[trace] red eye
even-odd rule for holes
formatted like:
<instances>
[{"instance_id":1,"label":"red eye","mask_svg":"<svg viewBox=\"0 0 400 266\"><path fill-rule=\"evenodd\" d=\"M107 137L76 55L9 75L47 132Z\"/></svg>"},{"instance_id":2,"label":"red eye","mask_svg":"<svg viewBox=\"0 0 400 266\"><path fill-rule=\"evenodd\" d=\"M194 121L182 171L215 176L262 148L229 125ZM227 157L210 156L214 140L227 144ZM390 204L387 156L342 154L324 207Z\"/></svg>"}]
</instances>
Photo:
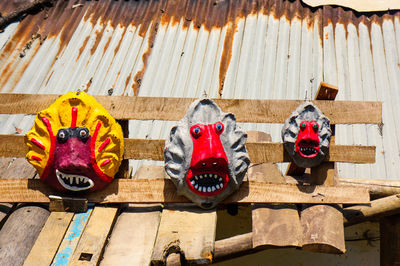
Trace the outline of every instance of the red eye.
<instances>
[{"instance_id":1,"label":"red eye","mask_svg":"<svg viewBox=\"0 0 400 266\"><path fill-rule=\"evenodd\" d=\"M301 130L305 130L307 125L306 124L304 121L302 124L301 122L300 128L301 126Z\"/></svg>"},{"instance_id":2,"label":"red eye","mask_svg":"<svg viewBox=\"0 0 400 266\"><path fill-rule=\"evenodd\" d=\"M224 128L223 124L219 122L215 124L215 128L217 133L219 134L223 132Z\"/></svg>"},{"instance_id":3,"label":"red eye","mask_svg":"<svg viewBox=\"0 0 400 266\"><path fill-rule=\"evenodd\" d=\"M317 132L319 127L318 123L317 122L313 122L315 123L312 123L312 127L315 132Z\"/></svg>"},{"instance_id":4,"label":"red eye","mask_svg":"<svg viewBox=\"0 0 400 266\"><path fill-rule=\"evenodd\" d=\"M195 125L196 126L192 126L191 131L191 133L194 138L197 138L201 136L202 131L200 127Z\"/></svg>"}]
</instances>

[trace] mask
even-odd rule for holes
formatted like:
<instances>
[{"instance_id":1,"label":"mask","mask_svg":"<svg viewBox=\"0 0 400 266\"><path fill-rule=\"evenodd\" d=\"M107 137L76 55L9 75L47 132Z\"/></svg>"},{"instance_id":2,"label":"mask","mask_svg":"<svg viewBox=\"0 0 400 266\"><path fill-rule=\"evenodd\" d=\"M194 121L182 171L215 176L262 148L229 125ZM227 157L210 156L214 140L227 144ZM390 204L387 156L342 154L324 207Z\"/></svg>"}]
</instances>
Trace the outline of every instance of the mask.
<instances>
[{"instance_id":1,"label":"mask","mask_svg":"<svg viewBox=\"0 0 400 266\"><path fill-rule=\"evenodd\" d=\"M58 191L81 191L88 190L93 191L102 189L112 181L123 159L123 134L120 126L110 114L91 96L82 92L75 93L71 92L60 97L48 108L38 113L32 129L25 134L25 142L29 149L26 158L37 170L42 181Z\"/></svg>"},{"instance_id":2,"label":"mask","mask_svg":"<svg viewBox=\"0 0 400 266\"><path fill-rule=\"evenodd\" d=\"M285 122L282 131L282 139L286 150L296 164L297 165L304 168L313 167L318 165L322 162L329 151L329 145L331 134L330 122L314 104L310 102L304 102L297 108Z\"/></svg>"},{"instance_id":3,"label":"mask","mask_svg":"<svg viewBox=\"0 0 400 266\"><path fill-rule=\"evenodd\" d=\"M185 196L201 207L207 209L215 207L221 201L238 189L244 177L250 162L245 146L247 135L243 132L236 128L236 120L233 114L223 113L217 105L211 99L202 99L196 101L191 104L184 118L178 122L178 125L172 128L169 139L167 139L164 154L166 171L177 187L178 194Z\"/></svg>"}]
</instances>

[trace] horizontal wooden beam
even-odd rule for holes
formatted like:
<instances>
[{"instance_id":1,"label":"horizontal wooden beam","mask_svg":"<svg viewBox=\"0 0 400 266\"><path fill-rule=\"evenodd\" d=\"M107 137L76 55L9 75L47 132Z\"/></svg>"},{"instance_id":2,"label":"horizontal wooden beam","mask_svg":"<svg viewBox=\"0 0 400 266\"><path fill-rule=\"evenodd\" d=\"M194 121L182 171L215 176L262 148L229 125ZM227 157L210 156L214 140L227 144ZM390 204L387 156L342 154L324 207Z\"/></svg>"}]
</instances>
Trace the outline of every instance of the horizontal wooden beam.
<instances>
[{"instance_id":1,"label":"horizontal wooden beam","mask_svg":"<svg viewBox=\"0 0 400 266\"><path fill-rule=\"evenodd\" d=\"M306 186L286 184L272 184L247 181L242 183L239 190L224 201L224 203L299 203L322 204L342 203L345 204L365 204L370 202L368 189L360 188L335 186L337 187L313 186ZM79 197L87 198L89 202L98 203L178 203L189 202L185 197L177 195L175 186L169 179L115 179L105 190L84 194L79 194ZM0 202L28 202L45 203L49 202L49 195L59 195L39 180L35 179L0 179Z\"/></svg>"},{"instance_id":2,"label":"horizontal wooden beam","mask_svg":"<svg viewBox=\"0 0 400 266\"><path fill-rule=\"evenodd\" d=\"M179 121L184 115L188 107L195 99L193 98L173 98L151 97L119 96L94 96L116 119L158 120ZM225 112L229 112L234 113L238 122L269 123L283 123L298 106L303 101L299 100L260 100L238 99L215 99L215 101L221 108ZM332 124L380 124L382 121L382 102L330 101L313 101L330 120ZM14 94L2 93L0 99L0 114L35 114L46 108L59 97L59 95L41 94Z\"/></svg>"},{"instance_id":3,"label":"horizontal wooden beam","mask_svg":"<svg viewBox=\"0 0 400 266\"><path fill-rule=\"evenodd\" d=\"M380 198L398 194L400 195L400 180L396 180L374 179L369 179L347 178L338 178L339 185L348 186L354 186L367 188L370 192L370 196L374 198Z\"/></svg>"},{"instance_id":4,"label":"horizontal wooden beam","mask_svg":"<svg viewBox=\"0 0 400 266\"><path fill-rule=\"evenodd\" d=\"M124 159L142 159L160 161L164 160L163 154L165 142L165 140L137 139L125 139L125 144ZM335 145L330 145L330 154L326 157L326 161L361 163L375 163L375 146L357 146ZM246 146L252 163L277 162L290 162L291 160L281 143L273 143L247 142ZM24 157L27 152L27 146L24 144L23 135L0 135L0 157Z\"/></svg>"}]
</instances>

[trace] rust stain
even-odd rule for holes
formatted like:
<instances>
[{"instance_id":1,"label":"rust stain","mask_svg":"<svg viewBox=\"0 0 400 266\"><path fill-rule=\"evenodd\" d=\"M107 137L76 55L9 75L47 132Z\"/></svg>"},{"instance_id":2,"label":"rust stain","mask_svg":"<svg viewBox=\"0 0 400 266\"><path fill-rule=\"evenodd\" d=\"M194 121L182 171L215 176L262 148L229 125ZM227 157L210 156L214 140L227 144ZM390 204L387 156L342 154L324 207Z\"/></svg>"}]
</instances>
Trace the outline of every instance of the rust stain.
<instances>
[{"instance_id":1,"label":"rust stain","mask_svg":"<svg viewBox=\"0 0 400 266\"><path fill-rule=\"evenodd\" d=\"M125 95L127 87L128 87L129 82L131 79L131 72L126 79L125 83L124 92L123 90L123 95Z\"/></svg>"},{"instance_id":2,"label":"rust stain","mask_svg":"<svg viewBox=\"0 0 400 266\"><path fill-rule=\"evenodd\" d=\"M82 45L79 49L78 57L77 57L75 61L77 62L79 59L87 44L90 37L91 36L87 36L84 41Z\"/></svg>"},{"instance_id":3,"label":"rust stain","mask_svg":"<svg viewBox=\"0 0 400 266\"><path fill-rule=\"evenodd\" d=\"M151 9L145 16L145 17L150 16L153 18L151 20L152 22L150 30L150 35L148 39L148 44L146 52L142 55L142 59L143 65L142 69L137 72L134 77L134 81L132 85L132 88L135 96L139 95L138 94L141 83L147 64L148 59L151 53L154 43L155 38L158 31L159 24L161 19L161 16L165 7L166 3L165 1L159 1L160 5L155 8Z\"/></svg>"}]
</instances>

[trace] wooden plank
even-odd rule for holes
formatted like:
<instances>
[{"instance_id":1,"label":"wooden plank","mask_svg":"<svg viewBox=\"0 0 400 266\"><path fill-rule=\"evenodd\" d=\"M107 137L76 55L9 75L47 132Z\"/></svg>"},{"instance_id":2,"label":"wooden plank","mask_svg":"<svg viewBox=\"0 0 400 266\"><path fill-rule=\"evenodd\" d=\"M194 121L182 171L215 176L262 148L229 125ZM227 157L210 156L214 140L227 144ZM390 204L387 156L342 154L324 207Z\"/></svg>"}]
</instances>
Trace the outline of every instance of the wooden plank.
<instances>
[{"instance_id":1,"label":"wooden plank","mask_svg":"<svg viewBox=\"0 0 400 266\"><path fill-rule=\"evenodd\" d=\"M252 227L253 235L252 244L253 248L269 246L301 246L302 230L297 208L295 204L252 204ZM254 180L254 177L258 182L281 183L285 183L285 179L280 172L276 164L268 163L251 165L248 171L248 175ZM267 133L250 131L248 134L248 140L255 141L261 141L268 142L271 138Z\"/></svg>"},{"instance_id":2,"label":"wooden plank","mask_svg":"<svg viewBox=\"0 0 400 266\"><path fill-rule=\"evenodd\" d=\"M103 260L101 261L101 265L126 265L127 260L133 265L150 265L153 248L157 234L162 209L160 204L130 204L119 216L117 220L110 239L105 251ZM163 167L155 166L141 166L136 172L134 178L143 179L151 179L157 177L163 178L165 173ZM132 249L132 246L141 247Z\"/></svg>"},{"instance_id":3,"label":"wooden plank","mask_svg":"<svg viewBox=\"0 0 400 266\"><path fill-rule=\"evenodd\" d=\"M73 217L73 213L59 212L52 212L49 217L41 231L36 241L27 258L24 263L25 266L44 265L50 265L64 236L67 229Z\"/></svg>"},{"instance_id":4,"label":"wooden plank","mask_svg":"<svg viewBox=\"0 0 400 266\"><path fill-rule=\"evenodd\" d=\"M253 246L254 248L259 247L299 247L302 243L302 229L298 212L298 210L295 204L258 204L252 209Z\"/></svg>"},{"instance_id":5,"label":"wooden plank","mask_svg":"<svg viewBox=\"0 0 400 266\"><path fill-rule=\"evenodd\" d=\"M214 250L214 244L216 224L217 215L215 210L205 210L201 209L196 206L187 206L166 207L163 211L152 257L152 262L157 265L165 264L169 254L174 253L181 253L189 264L203 264L212 262L212 254Z\"/></svg>"},{"instance_id":6,"label":"wooden plank","mask_svg":"<svg viewBox=\"0 0 400 266\"><path fill-rule=\"evenodd\" d=\"M161 213L161 208L160 204L156 205L136 204L131 204L118 218L115 225L109 242L105 250L104 257L101 263L102 266L111 265L126 265L128 261L130 265L150 265L153 248L157 234Z\"/></svg>"},{"instance_id":7,"label":"wooden plank","mask_svg":"<svg viewBox=\"0 0 400 266\"><path fill-rule=\"evenodd\" d=\"M74 215L73 219L68 228L64 238L61 243L51 265L54 266L61 266L68 265L77 246L83 232L86 226L90 216L93 210L93 207L89 207L85 213L79 213Z\"/></svg>"},{"instance_id":8,"label":"wooden plank","mask_svg":"<svg viewBox=\"0 0 400 266\"><path fill-rule=\"evenodd\" d=\"M349 187L335 186L329 187L305 185L283 184L267 184L259 182L244 181L238 191L222 202L225 203L300 203L323 204L341 203L346 204L362 204L369 203L369 194L367 189L360 187ZM159 179L147 180L136 180L116 179L105 189L100 191L85 194L89 202L98 203L178 203L189 202L185 197L176 195L176 188L170 180ZM0 180L0 202L32 202L49 203L48 195L54 195L54 191L39 180L22 180L8 179L6 180Z\"/></svg>"},{"instance_id":9,"label":"wooden plank","mask_svg":"<svg viewBox=\"0 0 400 266\"><path fill-rule=\"evenodd\" d=\"M348 185L349 186L354 186L363 187L369 189L372 198L378 198L385 197L396 194L400 194L400 181L398 180L375 179L369 179L347 178L339 178L338 183L344 186Z\"/></svg>"},{"instance_id":10,"label":"wooden plank","mask_svg":"<svg viewBox=\"0 0 400 266\"><path fill-rule=\"evenodd\" d=\"M323 82L321 82L319 86L318 91L315 98L317 100L328 100L333 101L336 97L338 93L338 89L336 86Z\"/></svg>"},{"instance_id":11,"label":"wooden plank","mask_svg":"<svg viewBox=\"0 0 400 266\"><path fill-rule=\"evenodd\" d=\"M14 158L10 164L7 168L8 169L2 173L1 178L7 179L12 178L34 178L36 175L36 171L34 167L24 158Z\"/></svg>"},{"instance_id":12,"label":"wooden plank","mask_svg":"<svg viewBox=\"0 0 400 266\"><path fill-rule=\"evenodd\" d=\"M26 206L18 209L11 214L0 231L0 265L22 265L33 246L37 238L49 215L49 212L44 208L36 206Z\"/></svg>"},{"instance_id":13,"label":"wooden plank","mask_svg":"<svg viewBox=\"0 0 400 266\"><path fill-rule=\"evenodd\" d=\"M125 139L124 144L125 148L124 153L124 159L140 159L164 161L163 153L165 144L165 140L135 139ZM353 146L347 145L331 145L329 154L325 160L328 161L362 163L375 163L375 146L361 146L357 145ZM291 160L284 148L282 143L247 142L246 147L252 163L277 162L290 162ZM0 135L0 156L26 157L27 148L23 141L23 136L17 135Z\"/></svg>"},{"instance_id":14,"label":"wooden plank","mask_svg":"<svg viewBox=\"0 0 400 266\"><path fill-rule=\"evenodd\" d=\"M188 107L195 99L191 98L173 98L151 97L119 96L94 96L110 113L114 118L119 119L157 120L178 121L184 116ZM224 112L230 112L235 114L237 121L242 122L267 123L283 123L297 107L303 101L299 100L259 100L237 99L214 99ZM322 101L313 101L330 120L332 124L358 124L362 123L375 124L380 124L382 121L382 102L374 102L338 101L335 102ZM51 103L55 101L58 95L34 94L12 94L2 93L0 99L0 114L35 114L48 107Z\"/></svg>"},{"instance_id":15,"label":"wooden plank","mask_svg":"<svg viewBox=\"0 0 400 266\"><path fill-rule=\"evenodd\" d=\"M345 251L343 219L341 208L337 208L337 206L325 205L314 205L310 206L305 206L301 212L301 223L303 227L303 244L302 249L307 251L336 254L343 254Z\"/></svg>"},{"instance_id":16,"label":"wooden plank","mask_svg":"<svg viewBox=\"0 0 400 266\"><path fill-rule=\"evenodd\" d=\"M89 221L81 238L69 264L67 265L98 265L100 259L102 254L103 249L110 231L117 214L118 208L112 207L95 207Z\"/></svg>"},{"instance_id":17,"label":"wooden plank","mask_svg":"<svg viewBox=\"0 0 400 266\"><path fill-rule=\"evenodd\" d=\"M337 175L334 162L324 162L319 165L319 166L311 168L310 182L311 184L320 185L332 186L335 185L336 181L336 177Z\"/></svg>"}]
</instances>

